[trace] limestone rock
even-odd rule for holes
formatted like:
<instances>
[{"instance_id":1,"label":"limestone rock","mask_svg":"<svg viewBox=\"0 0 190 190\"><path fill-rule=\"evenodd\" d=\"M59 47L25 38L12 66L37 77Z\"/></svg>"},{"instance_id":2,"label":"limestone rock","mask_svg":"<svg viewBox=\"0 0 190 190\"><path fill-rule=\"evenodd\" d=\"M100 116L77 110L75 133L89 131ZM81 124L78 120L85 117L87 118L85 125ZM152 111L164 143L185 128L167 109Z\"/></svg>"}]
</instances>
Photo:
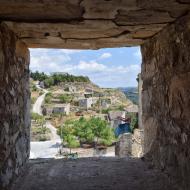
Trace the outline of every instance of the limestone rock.
<instances>
[{"instance_id":1,"label":"limestone rock","mask_svg":"<svg viewBox=\"0 0 190 190\"><path fill-rule=\"evenodd\" d=\"M163 0L111 0L107 1L99 0L76 0L72 1L66 0L56 0L52 1L48 0L32 0L28 1L20 0L12 0L8 2L6 0L2 0L0 8L0 19L6 23L17 35L22 40L30 47L35 48L61 48L84 49L96 49L110 47L117 47L134 46L143 44L146 39L150 38L159 32L166 26L187 13L190 9L190 3L188 0L180 1L171 0L167 1Z\"/></svg>"}]
</instances>

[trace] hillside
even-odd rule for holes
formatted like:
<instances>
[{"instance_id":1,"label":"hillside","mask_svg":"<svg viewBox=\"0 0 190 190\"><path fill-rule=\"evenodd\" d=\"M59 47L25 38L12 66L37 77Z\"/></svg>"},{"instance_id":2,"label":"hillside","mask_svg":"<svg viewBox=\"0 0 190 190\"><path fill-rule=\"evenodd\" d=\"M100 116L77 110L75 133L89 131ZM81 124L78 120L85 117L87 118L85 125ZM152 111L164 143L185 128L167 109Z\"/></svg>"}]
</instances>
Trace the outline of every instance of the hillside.
<instances>
[{"instance_id":1,"label":"hillside","mask_svg":"<svg viewBox=\"0 0 190 190\"><path fill-rule=\"evenodd\" d=\"M137 87L126 87L122 88L117 88L124 93L128 99L130 99L134 104L138 105L138 91Z\"/></svg>"}]
</instances>

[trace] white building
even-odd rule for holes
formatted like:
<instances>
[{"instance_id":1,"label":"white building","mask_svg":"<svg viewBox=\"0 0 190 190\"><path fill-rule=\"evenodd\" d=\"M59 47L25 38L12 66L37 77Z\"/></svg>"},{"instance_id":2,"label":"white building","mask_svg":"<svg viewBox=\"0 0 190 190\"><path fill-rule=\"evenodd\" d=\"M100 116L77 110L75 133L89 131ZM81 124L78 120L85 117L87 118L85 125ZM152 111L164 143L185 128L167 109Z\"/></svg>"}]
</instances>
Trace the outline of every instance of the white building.
<instances>
[{"instance_id":1,"label":"white building","mask_svg":"<svg viewBox=\"0 0 190 190\"><path fill-rule=\"evenodd\" d=\"M45 88L44 83L45 82L41 81L40 80L39 85L41 88Z\"/></svg>"},{"instance_id":2,"label":"white building","mask_svg":"<svg viewBox=\"0 0 190 190\"><path fill-rule=\"evenodd\" d=\"M83 108L87 109L91 108L93 103L93 99L91 98L85 98L83 99L79 99L79 106Z\"/></svg>"},{"instance_id":3,"label":"white building","mask_svg":"<svg viewBox=\"0 0 190 190\"><path fill-rule=\"evenodd\" d=\"M67 115L69 115L70 111L70 104L56 104L58 105L54 105L52 109L52 113L63 113Z\"/></svg>"},{"instance_id":4,"label":"white building","mask_svg":"<svg viewBox=\"0 0 190 190\"><path fill-rule=\"evenodd\" d=\"M52 106L46 107L44 107L42 111L43 115L50 115L54 113L62 113L68 115L69 115L70 111L70 103L68 104L57 104Z\"/></svg>"}]
</instances>

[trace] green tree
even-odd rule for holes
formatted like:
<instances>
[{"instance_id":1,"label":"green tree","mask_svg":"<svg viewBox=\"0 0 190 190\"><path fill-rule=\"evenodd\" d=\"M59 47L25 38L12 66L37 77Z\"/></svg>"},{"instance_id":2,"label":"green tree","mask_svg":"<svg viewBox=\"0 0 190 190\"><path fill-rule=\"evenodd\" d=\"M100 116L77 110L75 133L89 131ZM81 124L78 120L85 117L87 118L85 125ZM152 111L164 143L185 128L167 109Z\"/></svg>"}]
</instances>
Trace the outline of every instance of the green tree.
<instances>
[{"instance_id":1,"label":"green tree","mask_svg":"<svg viewBox=\"0 0 190 190\"><path fill-rule=\"evenodd\" d=\"M63 126L61 126L58 132L58 133L61 137L63 140L64 143L65 141L68 145L69 144L68 140L71 140L76 142L85 143L90 143L90 144L94 142L96 145L101 144L107 146L112 144L112 143L115 139L114 135L114 131L108 126L108 123L100 118L92 117L90 119L86 119L82 117L78 120L69 120L65 122ZM68 137L66 136L71 135Z\"/></svg>"},{"instance_id":2,"label":"green tree","mask_svg":"<svg viewBox=\"0 0 190 190\"><path fill-rule=\"evenodd\" d=\"M73 121L66 121L64 125L65 126L60 127L58 131L58 133L62 139L64 144L65 142L68 148L70 148L70 154L71 152L71 148L76 148L80 146L80 144L77 138L74 134L75 134L75 130L73 126Z\"/></svg>"},{"instance_id":3,"label":"green tree","mask_svg":"<svg viewBox=\"0 0 190 190\"><path fill-rule=\"evenodd\" d=\"M54 85L55 83L54 79L51 77L50 77L44 80L44 85L47 89L48 88Z\"/></svg>"}]
</instances>

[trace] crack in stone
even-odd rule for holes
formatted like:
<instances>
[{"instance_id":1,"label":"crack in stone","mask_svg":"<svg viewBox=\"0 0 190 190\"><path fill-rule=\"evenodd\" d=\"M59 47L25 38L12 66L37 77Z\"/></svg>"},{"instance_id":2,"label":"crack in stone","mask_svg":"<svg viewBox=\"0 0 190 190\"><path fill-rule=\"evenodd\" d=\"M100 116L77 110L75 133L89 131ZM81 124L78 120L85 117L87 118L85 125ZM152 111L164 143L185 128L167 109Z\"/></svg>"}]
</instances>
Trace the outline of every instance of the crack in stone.
<instances>
[{"instance_id":1,"label":"crack in stone","mask_svg":"<svg viewBox=\"0 0 190 190\"><path fill-rule=\"evenodd\" d=\"M116 35L105 37L90 38L66 38L62 37L61 33L59 32L57 37L59 37L64 40L66 39L67 40L94 40L105 39L114 38L118 38L125 35L130 34L130 33L131 32L126 30Z\"/></svg>"}]
</instances>

